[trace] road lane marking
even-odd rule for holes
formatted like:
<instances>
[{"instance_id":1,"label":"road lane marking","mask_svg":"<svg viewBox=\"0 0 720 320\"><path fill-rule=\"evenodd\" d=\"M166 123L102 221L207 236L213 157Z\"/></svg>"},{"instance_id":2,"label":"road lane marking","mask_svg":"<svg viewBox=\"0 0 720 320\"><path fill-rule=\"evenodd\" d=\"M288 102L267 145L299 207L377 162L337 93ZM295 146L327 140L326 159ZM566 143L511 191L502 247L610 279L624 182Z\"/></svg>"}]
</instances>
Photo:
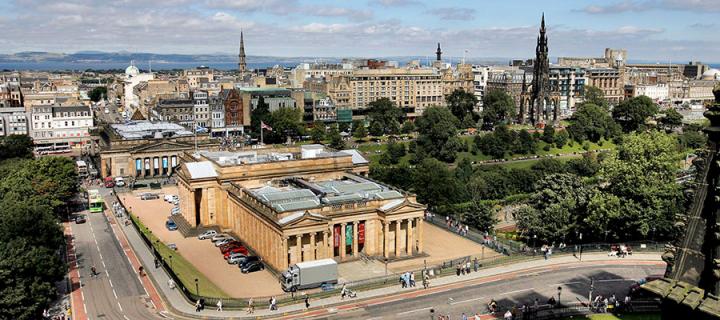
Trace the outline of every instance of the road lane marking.
<instances>
[{"instance_id":1,"label":"road lane marking","mask_svg":"<svg viewBox=\"0 0 720 320\"><path fill-rule=\"evenodd\" d=\"M107 268L104 262L104 260L101 260L101 262L103 266L103 268L107 269L105 268Z\"/></svg>"},{"instance_id":2,"label":"road lane marking","mask_svg":"<svg viewBox=\"0 0 720 320\"><path fill-rule=\"evenodd\" d=\"M129 320L131 320L125 315L123 315L124 319Z\"/></svg>"},{"instance_id":3,"label":"road lane marking","mask_svg":"<svg viewBox=\"0 0 720 320\"><path fill-rule=\"evenodd\" d=\"M118 300L118 297L115 290L113 289L112 288L112 292L116 300L117 298Z\"/></svg>"},{"instance_id":4,"label":"road lane marking","mask_svg":"<svg viewBox=\"0 0 720 320\"><path fill-rule=\"evenodd\" d=\"M427 307L425 308L417 309L403 312L399 313L396 314L398 315L404 315L408 314L422 311L431 309L433 307Z\"/></svg>"},{"instance_id":5,"label":"road lane marking","mask_svg":"<svg viewBox=\"0 0 720 320\"><path fill-rule=\"evenodd\" d=\"M474 298L465 300L458 301L454 301L448 304L453 305L464 303L480 300L486 298L484 297L476 297L478 298Z\"/></svg>"},{"instance_id":6,"label":"road lane marking","mask_svg":"<svg viewBox=\"0 0 720 320\"><path fill-rule=\"evenodd\" d=\"M529 289L524 289L511 291L509 292L499 294L501 295L508 295L522 292L534 290L536 288L527 288Z\"/></svg>"},{"instance_id":7,"label":"road lane marking","mask_svg":"<svg viewBox=\"0 0 720 320\"><path fill-rule=\"evenodd\" d=\"M598 282L631 282L636 280L628 279L605 279L603 280L595 280Z\"/></svg>"},{"instance_id":8,"label":"road lane marking","mask_svg":"<svg viewBox=\"0 0 720 320\"><path fill-rule=\"evenodd\" d=\"M113 286L112 282L110 278L108 278L109 283L112 288Z\"/></svg>"},{"instance_id":9,"label":"road lane marking","mask_svg":"<svg viewBox=\"0 0 720 320\"><path fill-rule=\"evenodd\" d=\"M109 279L110 275L109 277L109 273L106 269L105 271L106 275Z\"/></svg>"},{"instance_id":10,"label":"road lane marking","mask_svg":"<svg viewBox=\"0 0 720 320\"><path fill-rule=\"evenodd\" d=\"M117 304L121 312L124 312L122 307L119 301L118 300Z\"/></svg>"},{"instance_id":11,"label":"road lane marking","mask_svg":"<svg viewBox=\"0 0 720 320\"><path fill-rule=\"evenodd\" d=\"M86 315L87 313L87 311L86 304L87 303L83 302L83 308Z\"/></svg>"},{"instance_id":12,"label":"road lane marking","mask_svg":"<svg viewBox=\"0 0 720 320\"><path fill-rule=\"evenodd\" d=\"M565 286L569 285L578 284L583 284L586 282L577 281L573 281L575 282L569 282L559 283L548 285L553 287L556 286L561 286L565 285Z\"/></svg>"}]
</instances>

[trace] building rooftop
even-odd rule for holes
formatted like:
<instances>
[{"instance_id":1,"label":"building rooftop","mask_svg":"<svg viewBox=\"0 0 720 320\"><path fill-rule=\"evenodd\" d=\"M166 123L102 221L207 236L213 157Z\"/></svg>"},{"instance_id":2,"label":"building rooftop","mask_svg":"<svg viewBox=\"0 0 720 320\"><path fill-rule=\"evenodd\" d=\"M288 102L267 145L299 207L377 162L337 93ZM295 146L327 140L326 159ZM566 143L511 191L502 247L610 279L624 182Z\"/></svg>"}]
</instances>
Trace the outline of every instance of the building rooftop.
<instances>
[{"instance_id":1,"label":"building rooftop","mask_svg":"<svg viewBox=\"0 0 720 320\"><path fill-rule=\"evenodd\" d=\"M273 149L261 149L235 152L227 151L202 151L197 154L196 158L202 157L211 160L221 166L227 166L273 162L305 159L352 156L353 165L366 164L370 163L357 150L351 149L339 151L326 150L325 146L317 144L302 145L297 152L274 152Z\"/></svg>"},{"instance_id":2,"label":"building rooftop","mask_svg":"<svg viewBox=\"0 0 720 320\"><path fill-rule=\"evenodd\" d=\"M166 122L134 121L130 121L123 124L111 124L110 126L121 138L126 140L154 138L184 136L190 136L194 134L182 126L178 124Z\"/></svg>"},{"instance_id":3,"label":"building rooftop","mask_svg":"<svg viewBox=\"0 0 720 320\"><path fill-rule=\"evenodd\" d=\"M285 212L311 209L319 207L374 200L404 199L403 194L388 187L353 174L345 174L341 179L322 181L308 181L304 179L295 177L282 180L278 186L265 186L248 190L259 200L279 212Z\"/></svg>"}]
</instances>

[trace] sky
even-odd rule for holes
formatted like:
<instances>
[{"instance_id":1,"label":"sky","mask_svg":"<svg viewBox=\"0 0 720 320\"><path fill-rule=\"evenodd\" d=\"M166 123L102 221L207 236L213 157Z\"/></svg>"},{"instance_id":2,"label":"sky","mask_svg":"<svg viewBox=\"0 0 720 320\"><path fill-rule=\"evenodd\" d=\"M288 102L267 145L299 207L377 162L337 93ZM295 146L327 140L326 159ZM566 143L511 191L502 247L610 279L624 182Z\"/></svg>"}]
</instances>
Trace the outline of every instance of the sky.
<instances>
[{"instance_id":1,"label":"sky","mask_svg":"<svg viewBox=\"0 0 720 320\"><path fill-rule=\"evenodd\" d=\"M244 32L246 53L252 55L298 57L361 57L432 56L439 41L446 56L488 58L528 58L533 56L541 14L546 16L551 56L601 56L604 48L627 48L630 60L685 62L692 60L720 63L720 39L715 31L720 27L720 0L444 0L434 1L412 0L114 0L0 0L0 53L39 51L70 53L80 51L117 51L192 54L237 54L241 28Z\"/></svg>"}]
</instances>

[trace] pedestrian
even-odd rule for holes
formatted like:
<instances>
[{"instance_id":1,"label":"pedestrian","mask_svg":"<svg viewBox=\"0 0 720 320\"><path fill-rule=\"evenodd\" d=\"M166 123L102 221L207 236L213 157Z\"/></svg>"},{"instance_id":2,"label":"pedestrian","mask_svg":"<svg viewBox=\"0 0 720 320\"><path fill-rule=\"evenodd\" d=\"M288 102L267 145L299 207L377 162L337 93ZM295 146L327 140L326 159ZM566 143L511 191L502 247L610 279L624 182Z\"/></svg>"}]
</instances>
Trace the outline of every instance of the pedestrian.
<instances>
[{"instance_id":1,"label":"pedestrian","mask_svg":"<svg viewBox=\"0 0 720 320\"><path fill-rule=\"evenodd\" d=\"M459 276L460 276L461 271L460 270L460 265L458 264L456 268L456 275Z\"/></svg>"},{"instance_id":2,"label":"pedestrian","mask_svg":"<svg viewBox=\"0 0 720 320\"><path fill-rule=\"evenodd\" d=\"M410 286L410 287L414 287L416 286L414 272L410 272L409 278Z\"/></svg>"},{"instance_id":3,"label":"pedestrian","mask_svg":"<svg viewBox=\"0 0 720 320\"><path fill-rule=\"evenodd\" d=\"M196 302L195 306L195 310L196 312L200 312L201 308L201 304L199 298Z\"/></svg>"},{"instance_id":4,"label":"pedestrian","mask_svg":"<svg viewBox=\"0 0 720 320\"><path fill-rule=\"evenodd\" d=\"M217 307L216 311L222 312L223 311L222 308L222 301L223 300L219 299L216 305Z\"/></svg>"},{"instance_id":5,"label":"pedestrian","mask_svg":"<svg viewBox=\"0 0 720 320\"><path fill-rule=\"evenodd\" d=\"M341 300L345 300L344 299L347 293L346 290L346 284L343 284L342 288L341 289Z\"/></svg>"},{"instance_id":6,"label":"pedestrian","mask_svg":"<svg viewBox=\"0 0 720 320\"><path fill-rule=\"evenodd\" d=\"M144 268L145 267L141 266L137 269L139 270L139 274L140 276L144 276Z\"/></svg>"},{"instance_id":7,"label":"pedestrian","mask_svg":"<svg viewBox=\"0 0 720 320\"><path fill-rule=\"evenodd\" d=\"M96 268L93 264L93 266L91 266L91 277L96 277L97 273Z\"/></svg>"},{"instance_id":8,"label":"pedestrian","mask_svg":"<svg viewBox=\"0 0 720 320\"><path fill-rule=\"evenodd\" d=\"M160 264L158 259L156 257L154 260L154 265L156 269L160 267L159 266Z\"/></svg>"},{"instance_id":9,"label":"pedestrian","mask_svg":"<svg viewBox=\"0 0 720 320\"><path fill-rule=\"evenodd\" d=\"M306 293L305 296L304 301L306 309L309 309L310 305L309 301L309 297Z\"/></svg>"},{"instance_id":10,"label":"pedestrian","mask_svg":"<svg viewBox=\"0 0 720 320\"><path fill-rule=\"evenodd\" d=\"M168 286L170 289L174 289L175 287L175 283L173 279L168 279Z\"/></svg>"},{"instance_id":11,"label":"pedestrian","mask_svg":"<svg viewBox=\"0 0 720 320\"><path fill-rule=\"evenodd\" d=\"M270 300L270 310L272 311L277 310L276 301L276 299L273 295Z\"/></svg>"},{"instance_id":12,"label":"pedestrian","mask_svg":"<svg viewBox=\"0 0 720 320\"><path fill-rule=\"evenodd\" d=\"M464 320L468 320L467 315L464 313L462 313L461 319Z\"/></svg>"},{"instance_id":13,"label":"pedestrian","mask_svg":"<svg viewBox=\"0 0 720 320\"><path fill-rule=\"evenodd\" d=\"M466 261L466 273L469 274L470 274L471 264L469 260L467 263Z\"/></svg>"},{"instance_id":14,"label":"pedestrian","mask_svg":"<svg viewBox=\"0 0 720 320\"><path fill-rule=\"evenodd\" d=\"M630 296L625 296L624 303L624 305L626 309L626 311L631 312L633 311L631 300Z\"/></svg>"},{"instance_id":15,"label":"pedestrian","mask_svg":"<svg viewBox=\"0 0 720 320\"><path fill-rule=\"evenodd\" d=\"M507 320L512 320L513 316L510 310L507 310L504 315L504 319Z\"/></svg>"},{"instance_id":16,"label":"pedestrian","mask_svg":"<svg viewBox=\"0 0 720 320\"><path fill-rule=\"evenodd\" d=\"M477 272L478 270L479 264L478 266L478 261L477 257L475 257L474 262L474 272Z\"/></svg>"},{"instance_id":17,"label":"pedestrian","mask_svg":"<svg viewBox=\"0 0 720 320\"><path fill-rule=\"evenodd\" d=\"M429 275L427 274L425 274L423 280L423 285L424 289L430 288L429 287Z\"/></svg>"}]
</instances>

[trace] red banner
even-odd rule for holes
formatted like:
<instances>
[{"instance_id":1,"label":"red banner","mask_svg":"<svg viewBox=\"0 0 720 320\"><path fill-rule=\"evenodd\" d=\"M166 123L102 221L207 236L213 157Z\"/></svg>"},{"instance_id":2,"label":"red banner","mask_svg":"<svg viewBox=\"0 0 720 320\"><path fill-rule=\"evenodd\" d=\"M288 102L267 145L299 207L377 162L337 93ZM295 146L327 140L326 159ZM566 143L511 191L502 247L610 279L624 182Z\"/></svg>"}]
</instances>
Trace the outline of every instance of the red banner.
<instances>
[{"instance_id":1,"label":"red banner","mask_svg":"<svg viewBox=\"0 0 720 320\"><path fill-rule=\"evenodd\" d=\"M364 222L360 222L358 225L358 243L360 244L364 244L365 237L365 233Z\"/></svg>"},{"instance_id":2,"label":"red banner","mask_svg":"<svg viewBox=\"0 0 720 320\"><path fill-rule=\"evenodd\" d=\"M339 247L340 241L341 226L337 225L335 226L334 227L333 237L334 239L334 247Z\"/></svg>"}]
</instances>

